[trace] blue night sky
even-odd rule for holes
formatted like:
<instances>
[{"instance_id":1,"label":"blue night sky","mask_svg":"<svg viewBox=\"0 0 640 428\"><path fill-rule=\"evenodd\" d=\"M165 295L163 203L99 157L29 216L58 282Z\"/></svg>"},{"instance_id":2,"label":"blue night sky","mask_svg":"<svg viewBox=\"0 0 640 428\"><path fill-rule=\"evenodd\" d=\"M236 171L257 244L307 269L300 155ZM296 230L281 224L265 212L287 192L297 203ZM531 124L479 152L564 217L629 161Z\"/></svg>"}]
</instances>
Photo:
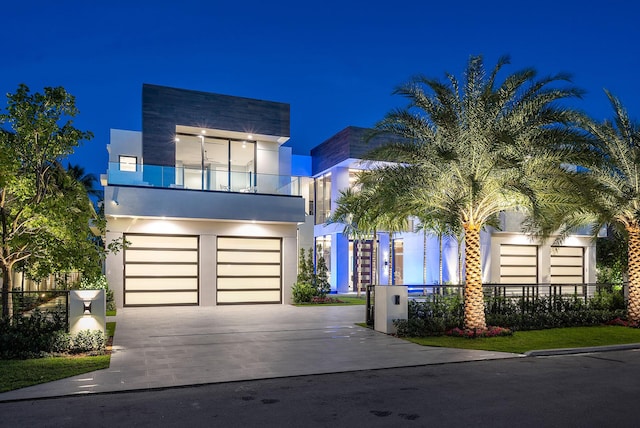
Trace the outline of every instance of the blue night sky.
<instances>
[{"instance_id":1,"label":"blue night sky","mask_svg":"<svg viewBox=\"0 0 640 428\"><path fill-rule=\"evenodd\" d=\"M1 7L3 46L0 64L0 93L14 92L20 82L37 92L46 86L63 86L75 96L80 113L74 124L81 129L93 131L95 138L77 150L71 161L98 175L106 171L109 128L141 130L141 86L147 83L283 102L291 104L291 141L295 153L304 154L348 125L370 127L392 108L405 104L401 98L391 94L395 87L417 74L441 78L446 71L459 76L470 55L483 54L489 69L503 53L512 57L506 73L533 65L541 75L570 72L575 85L587 91L585 98L574 105L600 120L611 116L611 110L602 89L607 88L620 97L634 119L640 118L640 26L637 19L640 6L631 1L492 1L485 2L377 1L325 0L321 2L283 1L169 1L114 0L108 1L55 1L11 1Z\"/></svg>"}]
</instances>

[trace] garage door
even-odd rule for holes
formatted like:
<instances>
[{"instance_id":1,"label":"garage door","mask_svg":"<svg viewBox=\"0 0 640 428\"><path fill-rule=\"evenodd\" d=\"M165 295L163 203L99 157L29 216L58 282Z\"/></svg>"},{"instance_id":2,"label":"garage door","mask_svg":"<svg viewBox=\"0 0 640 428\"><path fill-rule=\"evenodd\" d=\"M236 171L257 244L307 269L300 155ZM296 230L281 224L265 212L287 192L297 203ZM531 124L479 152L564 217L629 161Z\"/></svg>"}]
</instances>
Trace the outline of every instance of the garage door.
<instances>
[{"instance_id":1,"label":"garage door","mask_svg":"<svg viewBox=\"0 0 640 428\"><path fill-rule=\"evenodd\" d=\"M281 249L282 243L280 238L217 237L217 304L231 304L281 303L282 297L282 279L281 275L282 253Z\"/></svg>"},{"instance_id":2,"label":"garage door","mask_svg":"<svg viewBox=\"0 0 640 428\"><path fill-rule=\"evenodd\" d=\"M537 269L537 246L533 245L514 245L502 244L500 247L500 282L506 284L535 284L538 282Z\"/></svg>"},{"instance_id":3,"label":"garage door","mask_svg":"<svg viewBox=\"0 0 640 428\"><path fill-rule=\"evenodd\" d=\"M551 277L550 282L553 284L582 284L584 281L584 247L552 247L550 264L551 266Z\"/></svg>"},{"instance_id":4,"label":"garage door","mask_svg":"<svg viewBox=\"0 0 640 428\"><path fill-rule=\"evenodd\" d=\"M197 236L155 235L126 234L125 238L129 244L124 251L124 306L188 305L198 305L198 277L199 243Z\"/></svg>"}]
</instances>

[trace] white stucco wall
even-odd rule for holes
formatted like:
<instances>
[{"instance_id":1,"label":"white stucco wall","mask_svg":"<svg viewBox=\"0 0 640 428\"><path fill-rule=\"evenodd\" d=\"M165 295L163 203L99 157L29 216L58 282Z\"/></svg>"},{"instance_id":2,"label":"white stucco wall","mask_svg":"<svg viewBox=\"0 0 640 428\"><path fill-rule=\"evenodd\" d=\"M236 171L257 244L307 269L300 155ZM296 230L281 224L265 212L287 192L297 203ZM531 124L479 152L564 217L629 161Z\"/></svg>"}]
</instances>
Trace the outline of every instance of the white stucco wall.
<instances>
[{"instance_id":1,"label":"white stucco wall","mask_svg":"<svg viewBox=\"0 0 640 428\"><path fill-rule=\"evenodd\" d=\"M291 303L291 288L296 279L297 271L297 228L295 223L278 224L187 220L172 219L114 218L108 218L106 238L108 242L121 237L126 233L171 234L199 235L200 254L199 267L199 281L200 305L205 306L211 306L216 304L216 237L221 236L260 237L277 237L282 238L282 271L283 303ZM123 273L123 252L108 255L106 262L106 273L110 288L114 290L116 305L121 308L123 304L123 286L124 282Z\"/></svg>"}]
</instances>

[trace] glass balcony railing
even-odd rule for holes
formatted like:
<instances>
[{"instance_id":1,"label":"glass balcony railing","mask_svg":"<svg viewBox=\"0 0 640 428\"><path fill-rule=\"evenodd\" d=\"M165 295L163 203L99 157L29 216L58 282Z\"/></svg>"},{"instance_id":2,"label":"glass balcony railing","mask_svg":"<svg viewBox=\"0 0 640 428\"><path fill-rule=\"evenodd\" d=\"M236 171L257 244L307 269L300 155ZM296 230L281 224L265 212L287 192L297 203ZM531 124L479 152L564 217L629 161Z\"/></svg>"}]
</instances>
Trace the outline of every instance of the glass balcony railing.
<instances>
[{"instance_id":1,"label":"glass balcony railing","mask_svg":"<svg viewBox=\"0 0 640 428\"><path fill-rule=\"evenodd\" d=\"M107 173L108 185L122 185L167 188L177 188L197 190L243 193L272 194L280 195L301 196L301 181L303 177L277 175L240 171L230 171L182 167L175 167L151 165L133 165L127 164L124 170L119 163L110 163Z\"/></svg>"}]
</instances>

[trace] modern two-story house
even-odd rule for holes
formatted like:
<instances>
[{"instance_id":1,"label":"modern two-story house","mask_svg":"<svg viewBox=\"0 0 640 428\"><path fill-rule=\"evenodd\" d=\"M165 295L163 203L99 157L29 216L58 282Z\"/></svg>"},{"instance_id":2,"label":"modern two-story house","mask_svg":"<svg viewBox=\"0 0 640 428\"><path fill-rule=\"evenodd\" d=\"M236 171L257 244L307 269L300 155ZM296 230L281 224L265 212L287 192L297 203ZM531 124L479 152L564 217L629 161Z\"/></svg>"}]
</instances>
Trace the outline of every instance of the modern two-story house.
<instances>
[{"instance_id":1,"label":"modern two-story house","mask_svg":"<svg viewBox=\"0 0 640 428\"><path fill-rule=\"evenodd\" d=\"M290 138L290 108L288 104L149 85L144 85L142 92L142 132L112 130L109 151L109 163L105 186L106 240L125 239L127 244L123 251L109 255L106 261L106 274L118 306L177 305L207 305L255 303L280 303L290 301L290 289L297 275L298 224L305 222L305 203L300 191L300 181L291 177L291 149L281 147Z\"/></svg>"}]
</instances>

